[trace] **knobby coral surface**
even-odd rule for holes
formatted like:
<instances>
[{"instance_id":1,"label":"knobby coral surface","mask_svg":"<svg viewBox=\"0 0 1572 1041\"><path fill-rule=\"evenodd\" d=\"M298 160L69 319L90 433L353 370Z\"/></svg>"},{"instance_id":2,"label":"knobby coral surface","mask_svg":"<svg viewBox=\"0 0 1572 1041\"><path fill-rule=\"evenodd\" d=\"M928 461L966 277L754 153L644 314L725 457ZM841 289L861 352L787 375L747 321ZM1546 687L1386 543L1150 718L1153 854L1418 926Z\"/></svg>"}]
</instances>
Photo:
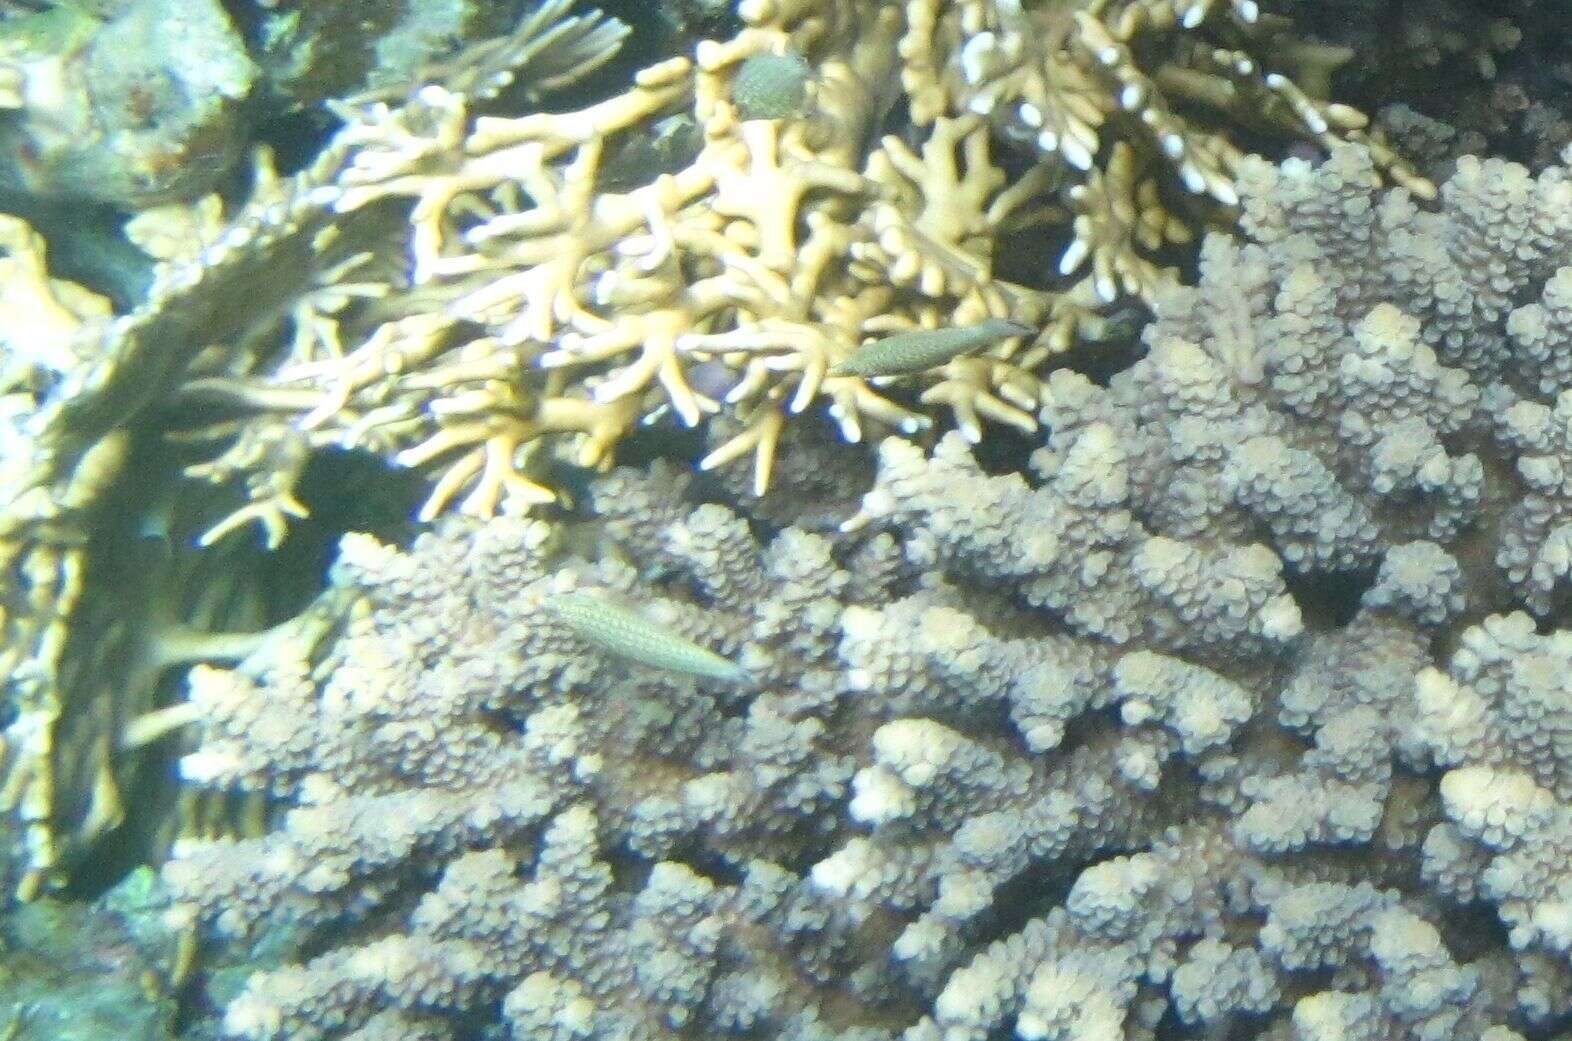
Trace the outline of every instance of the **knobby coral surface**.
<instances>
[{"instance_id":1,"label":"knobby coral surface","mask_svg":"<svg viewBox=\"0 0 1572 1041\"><path fill-rule=\"evenodd\" d=\"M1466 159L1427 210L1405 189L1381 190L1369 153L1349 145L1322 163L1244 164L1239 176L1248 240L1209 239L1199 285L1160 297L1145 359L1101 385L1068 371L1049 376L1040 419L1048 432L1027 473L988 474L956 433L929 449L892 437L834 526L747 515L699 499L671 469L618 470L592 483L592 523L580 530L514 518L448 522L406 550L351 536L334 574L337 629L281 640L232 669L200 668L190 690L202 737L181 768L191 783L269 792L287 808L268 837L183 843L167 871L177 919L235 938L288 926L303 932L303 964L257 974L223 1016L232 1037L447 1036L471 1016L496 1014L513 1037L780 1037L979 1041L1008 1029L1029 1040L1251 1036L1300 1040L1550 1037L1572 1012L1570 640L1564 622L1568 378L1559 341L1572 223L1569 172ZM711 681L629 665L565 627L550 601L573 593L614 599L738 664L747 682Z\"/></svg>"},{"instance_id":2,"label":"knobby coral surface","mask_svg":"<svg viewBox=\"0 0 1572 1041\"><path fill-rule=\"evenodd\" d=\"M148 716L161 675L196 660L230 660L248 640L204 629L255 626L268 617L245 587L257 576L231 552L191 554L199 534L225 522L270 524L289 515L303 459L258 443L242 505L171 491L175 469L167 454L141 451L164 438L149 415L169 403L191 373L238 367L274 348L281 315L293 315L304 331L323 297L312 293L319 269L342 267L381 226L386 214L338 214L329 185L349 161L351 143L338 140L296 175L283 179L259 161L251 201L226 220L216 197L194 207L144 211L130 230L161 263L145 300L129 313L114 316L105 298L50 275L43 239L15 217L0 219L0 611L0 679L5 705L0 806L19 827L6 874L24 896L62 880L73 859L125 818L123 791L140 746L158 738L179 716ZM480 98L508 86L545 90L591 71L615 52L622 26L593 15L569 16L561 2L541 5L506 38L487 42L455 75L455 82ZM264 586L286 568L271 563L258 569Z\"/></svg>"},{"instance_id":3,"label":"knobby coral surface","mask_svg":"<svg viewBox=\"0 0 1572 1041\"><path fill-rule=\"evenodd\" d=\"M739 33L639 71L626 89L537 111L543 97L606 66L627 34L622 24L552 0L531 7L513 31L432 65L444 28L389 68L418 68L419 90L382 79L337 107L345 125L299 173L283 178L259 155L249 201L145 208L126 230L158 263L146 298L127 315L76 314L85 296L50 283L33 246L7 307L37 310L9 364L0 533L5 545L8 780L0 802L28 821L23 889L32 890L123 816L115 759L161 731L150 722L128 746L124 730L154 699L75 691L62 672L96 677L107 646L78 608L84 583L115 569L94 559L91 536L117 512L103 507L135 444L170 434L205 504L203 546L246 531L275 548L308 509L299 487L313 461L332 449L358 449L433 478L423 513L518 511L555 498L561 458L601 467L639 423L709 421L711 468L751 458L754 492L765 489L798 412L824 409L847 441L893 429L913 433L946 414L974 441L987 421L1032 431L1051 354L1102 325L1095 308L1123 293L1148 298L1170 279L1171 247L1227 217L1243 155L1232 135L1262 131L1323 142L1365 138L1356 112L1319 98L1338 53L1294 44L1286 23L1242 2L867 3L749 0L737 6ZM11 20L0 103L18 107L19 133L35 115L55 135L35 158L75 173L72 148L101 146L100 136L60 134L45 86L69 74L156 61L156 47L114 50L116 25L66 10ZM893 382L834 368L871 339L996 320L1031 328ZM268 17L272 45L310 47L314 25ZM156 119L129 137L164 157L171 127ZM239 80L212 92L233 152L229 99L245 91ZM134 5L134 35L157 37L152 3ZM197 655L190 644L134 659L183 665ZM60 728L87 708L94 722L68 741ZM87 598L115 617L112 585ZM276 50L264 58L275 88L282 89ZM171 475L139 479L164 496ZM65 176L30 170L41 190ZM1383 153L1393 176L1417 183Z\"/></svg>"}]
</instances>

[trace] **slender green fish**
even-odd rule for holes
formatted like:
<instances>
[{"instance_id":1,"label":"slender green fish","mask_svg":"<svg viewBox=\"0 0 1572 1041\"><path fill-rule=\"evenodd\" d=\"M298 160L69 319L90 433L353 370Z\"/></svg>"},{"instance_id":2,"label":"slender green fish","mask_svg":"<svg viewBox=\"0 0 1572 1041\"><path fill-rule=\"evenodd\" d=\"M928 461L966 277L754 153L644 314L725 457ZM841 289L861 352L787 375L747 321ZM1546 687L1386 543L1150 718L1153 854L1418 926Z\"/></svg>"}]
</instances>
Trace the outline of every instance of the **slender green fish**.
<instances>
[{"instance_id":1,"label":"slender green fish","mask_svg":"<svg viewBox=\"0 0 1572 1041\"><path fill-rule=\"evenodd\" d=\"M873 377L913 374L933 368L961 355L1015 336L1028 335L1036 330L1010 319L991 318L973 325L896 333L863 345L829 370L830 375Z\"/></svg>"},{"instance_id":2,"label":"slender green fish","mask_svg":"<svg viewBox=\"0 0 1572 1041\"><path fill-rule=\"evenodd\" d=\"M584 640L615 656L652 667L735 683L749 680L749 675L743 667L661 626L637 611L597 596L585 593L564 593L551 596L544 602L547 609Z\"/></svg>"}]
</instances>

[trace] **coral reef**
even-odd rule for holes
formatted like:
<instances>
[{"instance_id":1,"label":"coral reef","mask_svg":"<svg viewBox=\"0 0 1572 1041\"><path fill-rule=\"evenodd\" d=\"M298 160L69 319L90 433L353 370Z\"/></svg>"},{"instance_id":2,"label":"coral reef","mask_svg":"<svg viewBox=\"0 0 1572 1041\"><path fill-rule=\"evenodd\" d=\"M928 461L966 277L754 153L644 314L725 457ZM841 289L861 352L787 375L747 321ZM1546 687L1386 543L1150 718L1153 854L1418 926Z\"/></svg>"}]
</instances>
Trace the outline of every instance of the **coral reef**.
<instances>
[{"instance_id":1,"label":"coral reef","mask_svg":"<svg viewBox=\"0 0 1572 1041\"><path fill-rule=\"evenodd\" d=\"M154 872L144 866L92 903L42 900L18 906L0 917L0 1024L12 1041L167 1041L177 1036L176 988L155 966L176 963L179 938L158 920L158 884Z\"/></svg>"},{"instance_id":2,"label":"coral reef","mask_svg":"<svg viewBox=\"0 0 1572 1041\"><path fill-rule=\"evenodd\" d=\"M1384 0L1286 0L1272 9L1293 18L1297 30L1349 50L1353 55L1339 69L1333 87L1342 98L1368 107L1393 145L1435 180L1447 176L1450 162L1464 154L1488 154L1511 159L1538 170L1554 163L1559 152L1572 141L1572 55L1565 46L1572 18L1565 5L1539 0L1430 0L1424 3L1389 3Z\"/></svg>"},{"instance_id":3,"label":"coral reef","mask_svg":"<svg viewBox=\"0 0 1572 1041\"><path fill-rule=\"evenodd\" d=\"M248 593L246 575L265 585L290 569L229 548L205 555L191 553L202 531L288 515L308 461L254 439L247 444L255 470L248 504L174 488L180 464L158 445L170 430L160 415L190 374L250 365L257 352L270 351L283 315L306 321L328 301L312 291L320 271L341 267L401 215L367 206L348 219L334 210L337 191L325 190L350 160L351 142L340 140L292 177L278 177L267 162L258 162L250 201L226 221L216 197L199 206L149 209L132 222L131 231L160 262L145 300L128 314L112 315L107 301L82 287L50 277L42 238L15 217L0 217L3 373L0 428L0 682L5 707L0 805L19 825L6 877L26 896L62 879L62 869L123 818L122 788L136 749L164 732L153 720L135 721L155 707L156 686L166 671L199 660L233 658L237 639L197 640L204 631L242 629L272 620ZM602 63L621 39L620 27L593 16L564 16L565 3L542 6L479 57L497 56L504 69L482 59L465 67L460 81L485 96L504 80L558 86ZM332 291L342 299L353 292L342 284Z\"/></svg>"},{"instance_id":4,"label":"coral reef","mask_svg":"<svg viewBox=\"0 0 1572 1041\"><path fill-rule=\"evenodd\" d=\"M239 960L188 980L194 1031L237 1041L482 1038L985 1041L1259 1037L1267 1041L1538 1041L1572 1023L1572 642L1565 625L1572 565L1571 171L1462 157L1437 193L1324 91L1345 50L1306 42L1251 0L741 1L733 35L641 68L620 88L517 111L611 63L626 30L552 0L455 60L438 31L393 76L334 105L344 126L301 171L281 177L258 155L248 201L145 208L126 230L158 262L148 299L128 314L48 271L43 243L19 220L0 221L0 304L31 323L0 326L5 807L22 825L7 882L34 896L124 822L139 748L176 745L186 827L168 848L164 924ZM419 538L349 533L313 602L258 586L310 529L312 464L351 451L431 476ZM1098 378L1055 366L1121 296L1153 306L1142 359ZM702 428L702 464L612 465L638 426ZM1262 131L1327 151L1275 165L1245 151ZM1243 238L1207 234L1190 288L1169 269L1196 235L1237 222ZM982 438L986 420L1036 447L1024 464ZM197 806L251 810L237 829ZM824 410L835 434L794 416Z\"/></svg>"},{"instance_id":5,"label":"coral reef","mask_svg":"<svg viewBox=\"0 0 1572 1041\"><path fill-rule=\"evenodd\" d=\"M494 1008L511 1037L982 1039L1009 1029L1027 1039L1202 1037L1444 1039L1550 1037L1572 1011L1566 851L1572 847L1572 775L1564 602L1568 379L1558 340L1572 218L1569 171L1464 159L1428 211L1405 189L1381 190L1369 152L1347 145L1321 164L1242 162L1237 176L1248 239L1208 238L1198 285L1159 296L1146 357L1101 385L1068 370L1049 374L1030 473L988 474L956 432L929 448L891 437L835 527L812 529L711 502L667 463L594 479L583 524L449 518L405 550L358 535L344 540L321 622L283 636L234 668L198 667L190 691L201 739L180 765L191 784L269 793L287 808L266 837L181 841L166 871L175 919L232 939L302 929L301 964L257 973L224 1012L223 1030L234 1039L443 1036ZM551 603L586 595L618 602L647 621L734 663L745 684L628 664L611 637L589 644Z\"/></svg>"},{"instance_id":6,"label":"coral reef","mask_svg":"<svg viewBox=\"0 0 1572 1041\"><path fill-rule=\"evenodd\" d=\"M192 199L218 185L243 156L246 139L260 132L279 140L265 125L303 109L312 112L341 99L403 98L414 84L441 82L482 95L513 85L507 72L526 63L512 46L529 38L512 31L537 5L524 0L439 0L432 2L341 0L308 3L220 3L215 0L48 0L0 13L0 193L7 199L97 201L127 210Z\"/></svg>"},{"instance_id":7,"label":"coral reef","mask_svg":"<svg viewBox=\"0 0 1572 1041\"><path fill-rule=\"evenodd\" d=\"M474 0L391 0L316 0L310 3L260 3L247 20L246 33L267 90L287 109L305 107L350 96L404 95L412 83L431 82L438 67L454 62L443 77L457 73L457 65L475 59L462 44L467 41L495 41L507 38L529 5L518 0L485 3Z\"/></svg>"},{"instance_id":8,"label":"coral reef","mask_svg":"<svg viewBox=\"0 0 1572 1041\"><path fill-rule=\"evenodd\" d=\"M1243 151L1230 138L1231 125L1318 141L1367 140L1357 111L1307 94L1322 87L1337 55L1292 41L1283 20L1260 15L1253 3L1173 5L1165 0L1027 5L980 0L846 5L752 1L738 4L739 33L637 71L629 91L567 112L494 115L465 89L423 89L407 100L345 108L352 159L335 181L339 214L393 201L409 208L408 234L368 245L362 262L324 273L319 291L334 309L298 323L291 343L248 369L194 381L187 392L236 416L212 433L219 455L203 476L257 484L257 500L287 505L288 464L331 446L359 446L434 475L426 520L450 508L479 516L554 501L553 459L603 467L634 427L671 417L691 427L720 412L743 421L700 465L752 457L757 491L767 487L782 431L792 416L822 405L849 442L871 426L915 432L946 411L973 440L986 420L1030 431L1047 359L1103 325L1096 309L1124 293L1146 299L1173 278L1171 248L1226 220ZM1035 330L911 374L891 387L836 367L869 338L993 319L1021 322ZM1034 260L1001 263L1029 232L1051 244ZM1393 175L1423 193L1429 186L1372 140Z\"/></svg>"},{"instance_id":9,"label":"coral reef","mask_svg":"<svg viewBox=\"0 0 1572 1041\"><path fill-rule=\"evenodd\" d=\"M797 413L824 408L848 442L891 429L917 433L945 413L974 441L987 421L1032 432L1051 356L1106 325L1097 309L1123 292L1148 297L1171 280L1169 247L1228 219L1241 153L1232 130L1363 141L1358 113L1304 92L1320 90L1334 55L1290 45L1285 24L1243 4L906 4L740 3L736 34L639 70L623 93L515 114L607 65L627 35L621 24L552 0L528 7L510 31L451 53L436 22L481 31L459 7L382 8L367 28L334 44L392 59L376 74L320 41L323 18L364 5L282 5L244 24L273 92L301 104L328 88L318 75L371 76L335 108L345 124L301 170L284 177L259 153L246 200L149 205L167 193L115 189L114 201L142 208L125 231L156 262L144 295L123 315L47 274L41 246L17 226L9 311L37 310L11 354L0 488L0 547L6 564L4 806L23 822L20 888L31 894L123 819L125 767L160 730L166 676L203 657L193 633L228 633L277 621L278 604L227 612L181 603L118 643L101 636L149 586L114 581L133 521L155 515L183 469L184 520L204 520L201 546L226 545L161 588L199 595L198 574L262 572L244 530L276 549L309 511L299 485L317 460L359 450L434 478L422 515L516 511L557 499L564 462L602 468L639 424L705 423L707 469L753 460L752 496L765 491ZM142 63L166 87L182 76L163 36L120 47L125 25L146 36L163 0L87 9L71 3L6 18L5 77L15 135L77 127L47 147L15 141L14 153L50 163L24 188L71 195L69 174L97 169L80 151L135 145L182 154L214 106L231 134L231 108L255 74L221 11L194 5L166 24L177 29L207 11L236 69L222 85L159 93L188 99L129 135L64 119L34 89L45 66L90 79ZM869 344L942 342L952 324L1005 331L956 343L900 374L860 371ZM136 662L139 679L116 696L115 660ZM135 483L143 501L106 507L118 481ZM225 638L204 645L225 660L238 644ZM167 436L181 452L138 449ZM1382 152L1392 175L1425 188Z\"/></svg>"},{"instance_id":10,"label":"coral reef","mask_svg":"<svg viewBox=\"0 0 1572 1041\"><path fill-rule=\"evenodd\" d=\"M79 200L96 200L134 208L206 191L241 153L244 133L238 106L250 92L258 71L218 0L131 0L104 6L101 12L78 2L57 2L40 11L0 19L0 164L0 190Z\"/></svg>"}]
</instances>

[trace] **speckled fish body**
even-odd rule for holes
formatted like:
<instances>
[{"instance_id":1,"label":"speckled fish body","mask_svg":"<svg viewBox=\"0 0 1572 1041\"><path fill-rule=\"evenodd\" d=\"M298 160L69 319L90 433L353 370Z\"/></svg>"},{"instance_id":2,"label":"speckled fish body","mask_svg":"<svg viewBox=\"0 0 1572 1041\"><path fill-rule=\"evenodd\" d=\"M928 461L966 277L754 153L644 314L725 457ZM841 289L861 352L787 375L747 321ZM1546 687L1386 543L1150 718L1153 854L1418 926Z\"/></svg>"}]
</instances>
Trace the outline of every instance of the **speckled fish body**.
<instances>
[{"instance_id":1,"label":"speckled fish body","mask_svg":"<svg viewBox=\"0 0 1572 1041\"><path fill-rule=\"evenodd\" d=\"M741 666L659 625L637 611L594 595L582 593L565 593L552 596L545 601L546 608L584 640L615 656L655 668L734 683L748 680L748 674Z\"/></svg>"},{"instance_id":2,"label":"speckled fish body","mask_svg":"<svg viewBox=\"0 0 1572 1041\"><path fill-rule=\"evenodd\" d=\"M1008 319L994 318L973 325L927 330L916 330L894 334L864 345L830 369L830 374L872 377L912 374L933 368L963 354L992 345L1008 338L1033 333L1033 328Z\"/></svg>"}]
</instances>

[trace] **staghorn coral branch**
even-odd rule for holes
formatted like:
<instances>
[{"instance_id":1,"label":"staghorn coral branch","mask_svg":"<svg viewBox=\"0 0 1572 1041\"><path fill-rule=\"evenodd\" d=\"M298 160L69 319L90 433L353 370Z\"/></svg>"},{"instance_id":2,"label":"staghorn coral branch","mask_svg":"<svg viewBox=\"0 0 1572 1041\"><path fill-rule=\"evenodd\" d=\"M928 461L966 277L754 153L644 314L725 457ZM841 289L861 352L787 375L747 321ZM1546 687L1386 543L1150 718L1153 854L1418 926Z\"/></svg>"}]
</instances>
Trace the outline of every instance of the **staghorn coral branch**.
<instances>
[{"instance_id":1,"label":"staghorn coral branch","mask_svg":"<svg viewBox=\"0 0 1572 1041\"><path fill-rule=\"evenodd\" d=\"M1327 144L1364 133L1359 115L1299 90L1289 73L1296 62L1322 70L1332 57L1288 48L1287 25L1244 6L1150 2L1018 4L984 0L880 0L855 16L814 3L742 3L737 34L646 67L618 94L562 111L507 114L477 111L492 95L466 80L343 107L345 159L330 200L333 213L404 212L408 227L363 261L313 291L334 314L330 330L308 307L296 320L333 346L248 375L254 385L314 382L329 394L300 417L270 406L255 423L295 423L318 445L364 446L412 466L438 463L442 400L462 400L488 379L511 434L442 473L439 501L507 509L509 487L522 507L545 499L537 485L506 480L498 460L527 446L544 460L557 450L554 425L530 421L526 403L561 397L620 404L652 422L669 412L692 427L736 408L750 433L710 453L708 467L754 452L755 486L766 488L780 427L772 415L824 411L849 441L864 438L867 423L912 431L943 409L975 440L986 420L1028 430L1036 381L1055 353L1108 327L1094 312L1125 294L1152 301L1174 278L1159 256L1229 216L1244 155L1228 138L1226 120L1244 118ZM1039 329L1030 347L990 347L985 364L939 367L913 378L914 406L833 369L879 335L997 319ZM999 277L996 255L1025 230L1067 224L1072 235L1058 267L1024 285ZM781 59L802 79L788 108L756 119L732 96L742 70L760 59ZM904 102L912 117L910 133L887 133L887 116ZM488 376L472 375L491 351L504 358ZM1174 186L1213 203L1173 198ZM1281 53L1285 70L1267 69L1267 56ZM587 68L602 54L585 39ZM251 402L287 400L259 392Z\"/></svg>"}]
</instances>

